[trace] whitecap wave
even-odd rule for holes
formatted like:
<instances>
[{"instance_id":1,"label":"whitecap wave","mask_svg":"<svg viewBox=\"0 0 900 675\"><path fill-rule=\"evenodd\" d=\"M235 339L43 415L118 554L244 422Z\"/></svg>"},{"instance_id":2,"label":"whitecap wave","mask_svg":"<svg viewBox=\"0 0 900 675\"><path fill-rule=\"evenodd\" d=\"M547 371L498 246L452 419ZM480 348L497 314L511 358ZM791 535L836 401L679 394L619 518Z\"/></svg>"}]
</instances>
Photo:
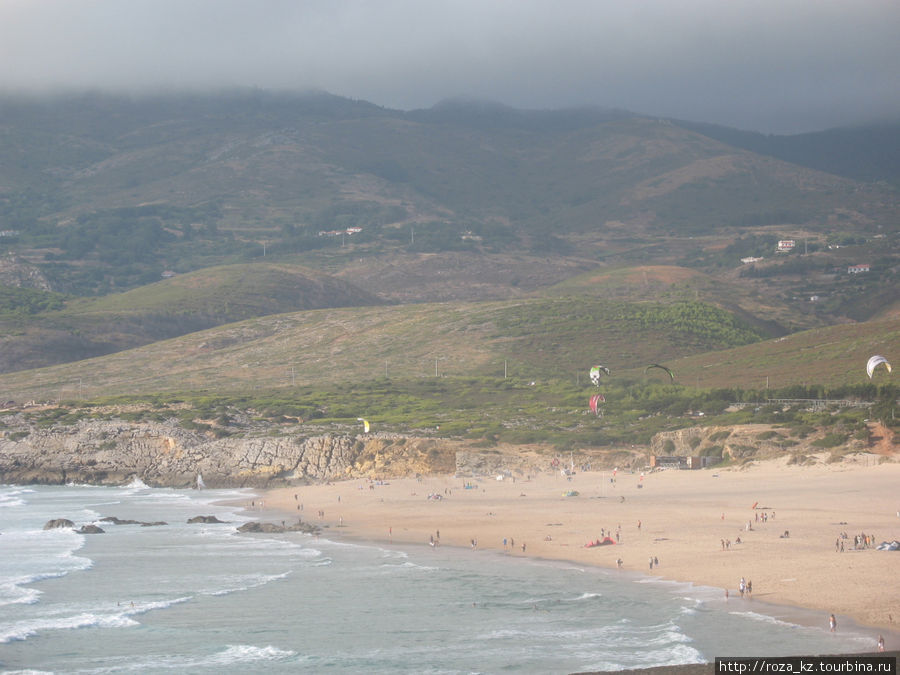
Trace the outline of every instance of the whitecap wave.
<instances>
[{"instance_id":1,"label":"whitecap wave","mask_svg":"<svg viewBox=\"0 0 900 675\"><path fill-rule=\"evenodd\" d=\"M213 656L209 660L212 664L227 665L242 663L250 663L264 661L276 661L288 659L298 655L295 651L282 649L269 645L262 647L250 645L229 645L225 650Z\"/></svg>"},{"instance_id":2,"label":"whitecap wave","mask_svg":"<svg viewBox=\"0 0 900 675\"><path fill-rule=\"evenodd\" d=\"M384 563L379 566L383 569L397 570L402 569L424 571L440 571L439 567L418 564L410 561L405 561L399 564L393 563Z\"/></svg>"},{"instance_id":3,"label":"whitecap wave","mask_svg":"<svg viewBox=\"0 0 900 675\"><path fill-rule=\"evenodd\" d=\"M699 650L686 645L680 644L667 649L643 651L623 658L618 653L605 653L598 656L582 652L578 655L588 658L592 657L596 660L586 660L586 669L591 671L605 672L702 663L707 661Z\"/></svg>"},{"instance_id":4,"label":"whitecap wave","mask_svg":"<svg viewBox=\"0 0 900 675\"><path fill-rule=\"evenodd\" d=\"M787 622L770 615L766 615L751 611L731 611L729 614L742 617L769 624L790 627L798 627L796 623Z\"/></svg>"},{"instance_id":5,"label":"whitecap wave","mask_svg":"<svg viewBox=\"0 0 900 675\"><path fill-rule=\"evenodd\" d=\"M89 627L124 627L138 625L138 623L123 613L108 615L100 615L86 612L70 616L39 618L22 621L0 628L0 644L15 641L25 640L29 638L48 631L67 630Z\"/></svg>"},{"instance_id":6,"label":"whitecap wave","mask_svg":"<svg viewBox=\"0 0 900 675\"><path fill-rule=\"evenodd\" d=\"M24 581L16 579L0 585L0 606L16 604L35 604L43 592L32 588L23 588L18 584L31 583L31 581Z\"/></svg>"},{"instance_id":7,"label":"whitecap wave","mask_svg":"<svg viewBox=\"0 0 900 675\"><path fill-rule=\"evenodd\" d=\"M589 600L590 599L599 598L603 597L601 593L585 592L578 596L571 601Z\"/></svg>"},{"instance_id":8,"label":"whitecap wave","mask_svg":"<svg viewBox=\"0 0 900 675\"><path fill-rule=\"evenodd\" d=\"M290 571L279 574L265 575L246 575L242 577L227 579L229 587L224 588L213 591L206 591L205 594L213 596L223 596L256 588L263 586L271 582L287 578L292 573Z\"/></svg>"},{"instance_id":9,"label":"whitecap wave","mask_svg":"<svg viewBox=\"0 0 900 675\"><path fill-rule=\"evenodd\" d=\"M134 616L144 614L153 610L163 609L192 600L194 596L185 596L173 599L138 603L131 606L122 614L125 616Z\"/></svg>"},{"instance_id":10,"label":"whitecap wave","mask_svg":"<svg viewBox=\"0 0 900 675\"><path fill-rule=\"evenodd\" d=\"M0 495L0 508L12 508L26 505L26 501L22 498L15 494L7 494L3 495Z\"/></svg>"}]
</instances>

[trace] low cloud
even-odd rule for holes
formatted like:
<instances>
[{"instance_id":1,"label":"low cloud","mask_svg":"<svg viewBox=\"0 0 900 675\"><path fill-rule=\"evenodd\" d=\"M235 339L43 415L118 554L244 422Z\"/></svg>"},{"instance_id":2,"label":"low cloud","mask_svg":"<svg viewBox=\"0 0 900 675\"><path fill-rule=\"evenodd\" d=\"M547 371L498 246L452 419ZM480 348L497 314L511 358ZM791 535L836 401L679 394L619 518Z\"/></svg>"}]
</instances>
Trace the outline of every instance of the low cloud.
<instances>
[{"instance_id":1,"label":"low cloud","mask_svg":"<svg viewBox=\"0 0 900 675\"><path fill-rule=\"evenodd\" d=\"M622 2L618 0L517 0L430 2L424 0L338 1L254 0L5 0L0 6L0 89L36 91L99 89L130 92L238 87L296 90L316 88L394 108L422 108L454 95L486 98L519 107L548 108L590 104L771 132L795 132L900 115L900 39L900 4L889 0L755 0L706 0Z\"/></svg>"}]
</instances>

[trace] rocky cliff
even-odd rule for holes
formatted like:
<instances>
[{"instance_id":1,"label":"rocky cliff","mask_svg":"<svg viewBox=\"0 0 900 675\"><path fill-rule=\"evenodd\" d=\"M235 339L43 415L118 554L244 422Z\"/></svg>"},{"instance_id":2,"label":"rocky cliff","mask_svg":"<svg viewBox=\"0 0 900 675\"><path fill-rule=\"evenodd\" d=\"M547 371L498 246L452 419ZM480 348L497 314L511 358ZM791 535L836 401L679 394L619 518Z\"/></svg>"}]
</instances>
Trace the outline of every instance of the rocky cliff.
<instances>
[{"instance_id":1,"label":"rocky cliff","mask_svg":"<svg viewBox=\"0 0 900 675\"><path fill-rule=\"evenodd\" d=\"M748 424L733 426L699 426L658 433L651 439L650 454L658 456L709 456L735 460L764 459L788 454L799 457L804 453L813 453L827 451L843 454L870 451L870 442L866 439L854 438L847 435L836 447L826 443L816 444L824 440L826 433L825 429L795 430L781 426L765 424Z\"/></svg>"},{"instance_id":2,"label":"rocky cliff","mask_svg":"<svg viewBox=\"0 0 900 675\"><path fill-rule=\"evenodd\" d=\"M0 440L0 482L58 484L77 482L96 484L124 484L137 477L150 486L186 487L195 485L199 473L207 487L265 487L289 484L304 480L327 480L368 476L387 477L455 471L455 449L438 440L381 435L258 436L216 439L169 424L82 420L70 426L6 430Z\"/></svg>"}]
</instances>

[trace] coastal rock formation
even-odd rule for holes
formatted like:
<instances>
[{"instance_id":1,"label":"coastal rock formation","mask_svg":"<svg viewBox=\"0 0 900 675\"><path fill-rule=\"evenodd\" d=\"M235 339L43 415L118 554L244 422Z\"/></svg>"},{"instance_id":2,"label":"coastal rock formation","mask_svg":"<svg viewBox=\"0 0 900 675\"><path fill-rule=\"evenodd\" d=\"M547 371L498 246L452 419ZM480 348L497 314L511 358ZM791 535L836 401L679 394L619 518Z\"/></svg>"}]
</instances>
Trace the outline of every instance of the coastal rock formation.
<instances>
[{"instance_id":1,"label":"coastal rock formation","mask_svg":"<svg viewBox=\"0 0 900 675\"><path fill-rule=\"evenodd\" d=\"M80 528L76 531L80 534L99 534L106 532L98 526L91 524L85 524Z\"/></svg>"},{"instance_id":2,"label":"coastal rock formation","mask_svg":"<svg viewBox=\"0 0 900 675\"><path fill-rule=\"evenodd\" d=\"M53 519L49 521L44 525L43 529L46 530L62 528L74 528L74 522L70 520L61 518L59 519Z\"/></svg>"},{"instance_id":3,"label":"coastal rock formation","mask_svg":"<svg viewBox=\"0 0 900 675\"><path fill-rule=\"evenodd\" d=\"M825 441L825 430L799 431L778 425L762 424L748 424L734 426L699 426L658 433L651 439L650 454L658 456L709 456L735 460L762 459L786 455L795 455L799 457L805 452L822 452L824 448L832 451L836 449L845 454L855 452L868 452L868 440L852 437L847 433L845 438L837 437L833 446Z\"/></svg>"},{"instance_id":4,"label":"coastal rock formation","mask_svg":"<svg viewBox=\"0 0 900 675\"><path fill-rule=\"evenodd\" d=\"M216 516L208 515L210 516L196 516L189 519L187 521L188 524L222 524L224 521L219 520Z\"/></svg>"},{"instance_id":5,"label":"coastal rock formation","mask_svg":"<svg viewBox=\"0 0 900 675\"><path fill-rule=\"evenodd\" d=\"M435 473L453 473L455 466L455 449L451 443L438 440L407 438L395 435L255 435L221 438L186 430L173 423L82 420L72 424L48 427L32 425L15 428L10 424L0 439L0 482L16 483L63 484L73 481L94 484L123 485L137 478L149 486L194 487L200 474L206 487L266 487L291 484L304 480L315 481L374 476L383 477Z\"/></svg>"},{"instance_id":6,"label":"coastal rock formation","mask_svg":"<svg viewBox=\"0 0 900 675\"><path fill-rule=\"evenodd\" d=\"M102 522L108 522L117 525L123 525L136 524L145 527L167 525L165 521L146 522L129 519L120 519L114 516L108 516L99 519Z\"/></svg>"},{"instance_id":7,"label":"coastal rock formation","mask_svg":"<svg viewBox=\"0 0 900 675\"><path fill-rule=\"evenodd\" d=\"M295 523L290 525L283 525L253 521L245 523L237 528L237 532L248 533L272 533L295 532L301 532L309 534L321 534L321 528L317 526L299 520Z\"/></svg>"},{"instance_id":8,"label":"coastal rock formation","mask_svg":"<svg viewBox=\"0 0 900 675\"><path fill-rule=\"evenodd\" d=\"M515 475L520 476L539 471L547 464L546 458L537 458L524 453L518 454L469 450L456 452L456 474L460 476L494 476L498 475L509 476Z\"/></svg>"}]
</instances>

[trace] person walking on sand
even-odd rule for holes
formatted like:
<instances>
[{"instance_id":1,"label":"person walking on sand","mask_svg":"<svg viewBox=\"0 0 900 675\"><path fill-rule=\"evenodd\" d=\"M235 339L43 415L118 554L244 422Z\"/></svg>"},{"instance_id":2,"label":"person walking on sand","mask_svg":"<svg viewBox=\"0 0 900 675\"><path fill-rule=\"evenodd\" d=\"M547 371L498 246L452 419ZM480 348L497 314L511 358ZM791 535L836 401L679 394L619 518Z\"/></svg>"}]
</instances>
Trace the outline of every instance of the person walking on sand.
<instances>
[{"instance_id":1,"label":"person walking on sand","mask_svg":"<svg viewBox=\"0 0 900 675\"><path fill-rule=\"evenodd\" d=\"M831 632L835 632L836 628L836 619L834 614L832 613L829 618L830 633Z\"/></svg>"}]
</instances>

